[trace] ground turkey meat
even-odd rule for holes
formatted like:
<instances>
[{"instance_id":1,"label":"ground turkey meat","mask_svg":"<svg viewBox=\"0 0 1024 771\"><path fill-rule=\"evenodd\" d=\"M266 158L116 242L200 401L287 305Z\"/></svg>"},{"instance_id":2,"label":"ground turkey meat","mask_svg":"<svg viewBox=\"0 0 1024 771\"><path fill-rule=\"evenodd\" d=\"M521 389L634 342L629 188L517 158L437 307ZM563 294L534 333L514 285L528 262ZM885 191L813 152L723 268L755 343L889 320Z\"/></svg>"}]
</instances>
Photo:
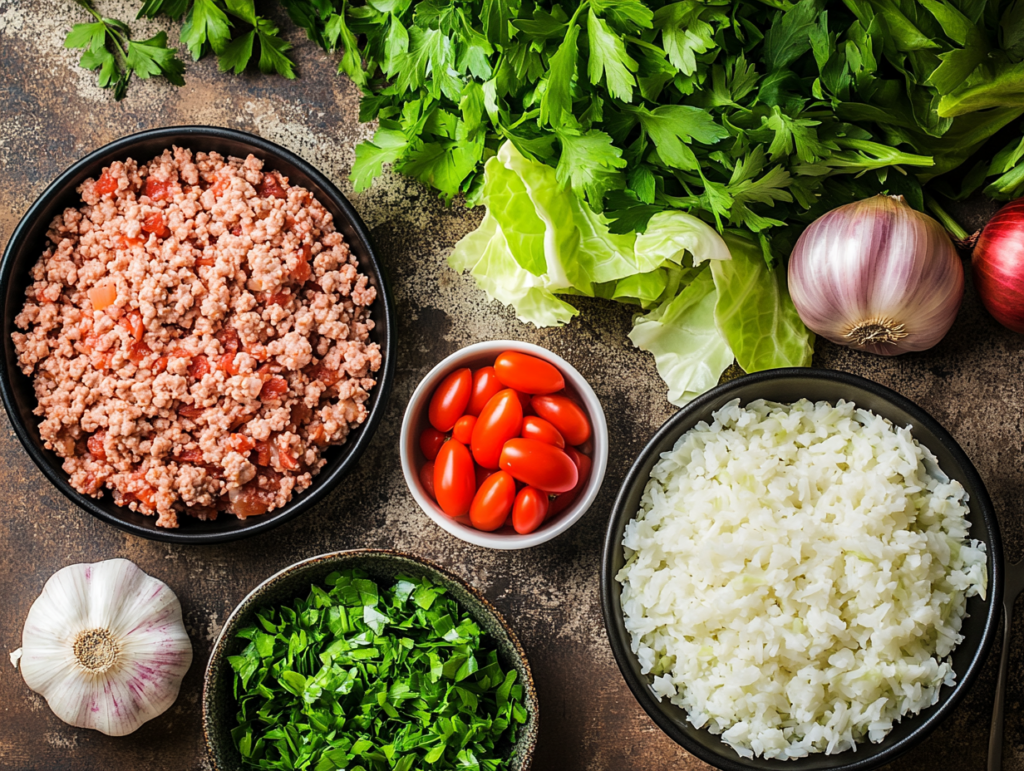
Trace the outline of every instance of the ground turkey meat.
<instances>
[{"instance_id":1,"label":"ground turkey meat","mask_svg":"<svg viewBox=\"0 0 1024 771\"><path fill-rule=\"evenodd\" d=\"M116 503L157 518L158 527L177 527L180 513L211 520L224 510L242 518L272 511L306 488L324 463L324 448L341 442L367 418L366 404L382 355L368 336L374 325L369 310L377 295L326 210L310 193L250 156L243 160L174 147L146 164L117 161L78 188L84 204L55 218L47 234L50 244L30 273L33 279L13 337L22 371L33 378L42 440L64 460L63 467L78 492L99 498L109 489Z\"/></svg>"}]
</instances>

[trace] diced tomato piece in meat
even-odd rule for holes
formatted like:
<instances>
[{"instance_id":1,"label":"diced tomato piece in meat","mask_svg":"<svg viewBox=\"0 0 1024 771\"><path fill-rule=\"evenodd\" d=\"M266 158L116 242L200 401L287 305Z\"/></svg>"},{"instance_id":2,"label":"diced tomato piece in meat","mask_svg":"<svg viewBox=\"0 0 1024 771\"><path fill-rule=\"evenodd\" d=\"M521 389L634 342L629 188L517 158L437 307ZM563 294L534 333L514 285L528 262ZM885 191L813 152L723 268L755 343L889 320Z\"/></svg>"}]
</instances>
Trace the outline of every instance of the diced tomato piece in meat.
<instances>
[{"instance_id":1,"label":"diced tomato piece in meat","mask_svg":"<svg viewBox=\"0 0 1024 771\"><path fill-rule=\"evenodd\" d=\"M135 494L138 500L150 508L155 510L156 506L155 502L156 490L150 487L144 487L142 490Z\"/></svg>"},{"instance_id":2,"label":"diced tomato piece in meat","mask_svg":"<svg viewBox=\"0 0 1024 771\"><path fill-rule=\"evenodd\" d=\"M97 195L102 196L114 193L117 189L117 181L106 171L104 171L97 181L94 188Z\"/></svg>"},{"instance_id":3,"label":"diced tomato piece in meat","mask_svg":"<svg viewBox=\"0 0 1024 771\"><path fill-rule=\"evenodd\" d=\"M283 378L277 377L272 377L264 383L260 393L260 398L266 401L279 399L282 395L288 391L288 384Z\"/></svg>"},{"instance_id":4,"label":"diced tomato piece in meat","mask_svg":"<svg viewBox=\"0 0 1024 771\"><path fill-rule=\"evenodd\" d=\"M229 436L229 443L233 450L241 454L245 454L255 448L256 442L250 437L238 433L234 433Z\"/></svg>"},{"instance_id":5,"label":"diced tomato piece in meat","mask_svg":"<svg viewBox=\"0 0 1024 771\"><path fill-rule=\"evenodd\" d=\"M204 463L204 457L202 451L198 449L193 449L191 450L186 450L174 457L174 460L180 463L193 463L200 464Z\"/></svg>"},{"instance_id":6,"label":"diced tomato piece in meat","mask_svg":"<svg viewBox=\"0 0 1024 771\"><path fill-rule=\"evenodd\" d=\"M128 352L128 358L134 363L139 364L146 356L148 354L152 352L146 343L137 339L129 345Z\"/></svg>"},{"instance_id":7,"label":"diced tomato piece in meat","mask_svg":"<svg viewBox=\"0 0 1024 771\"><path fill-rule=\"evenodd\" d=\"M170 180L159 180L153 177L147 177L144 189L144 194L154 201L163 200L169 200L172 196L171 189L175 183Z\"/></svg>"},{"instance_id":8,"label":"diced tomato piece in meat","mask_svg":"<svg viewBox=\"0 0 1024 771\"><path fill-rule=\"evenodd\" d=\"M104 446L105 432L101 430L96 432L90 436L87 441L88 452L97 460L105 460L106 458Z\"/></svg>"},{"instance_id":9,"label":"diced tomato piece in meat","mask_svg":"<svg viewBox=\"0 0 1024 771\"><path fill-rule=\"evenodd\" d=\"M257 191L260 196L265 198L272 197L280 199L287 198L287 193L282 187L276 175L268 173L264 175L262 180L258 186Z\"/></svg>"},{"instance_id":10,"label":"diced tomato piece in meat","mask_svg":"<svg viewBox=\"0 0 1024 771\"><path fill-rule=\"evenodd\" d=\"M300 259L293 274L294 279L299 283L305 283L312 275L312 269L310 264L311 256L311 247L307 244L302 246Z\"/></svg>"},{"instance_id":11,"label":"diced tomato piece in meat","mask_svg":"<svg viewBox=\"0 0 1024 771\"><path fill-rule=\"evenodd\" d=\"M180 405L177 410L178 414L184 417L192 419L196 418L203 414L205 410L203 407L190 405Z\"/></svg>"},{"instance_id":12,"label":"diced tomato piece in meat","mask_svg":"<svg viewBox=\"0 0 1024 771\"><path fill-rule=\"evenodd\" d=\"M234 375L238 373L238 367L235 362L236 354L234 353L226 353L219 358L217 368L229 375Z\"/></svg>"},{"instance_id":13,"label":"diced tomato piece in meat","mask_svg":"<svg viewBox=\"0 0 1024 771\"><path fill-rule=\"evenodd\" d=\"M122 235L118 235L116 243L117 248L124 249L134 246L139 246L146 243L146 239L138 236L129 238L129 237Z\"/></svg>"},{"instance_id":14,"label":"diced tomato piece in meat","mask_svg":"<svg viewBox=\"0 0 1024 771\"><path fill-rule=\"evenodd\" d=\"M135 340L140 340L144 337L145 328L141 313L138 310L132 309L121 318L118 323L128 331L133 336Z\"/></svg>"},{"instance_id":15,"label":"diced tomato piece in meat","mask_svg":"<svg viewBox=\"0 0 1024 771\"><path fill-rule=\"evenodd\" d=\"M281 467L287 470L295 470L300 468L300 465L296 458L293 456L289 450L279 449L279 456Z\"/></svg>"},{"instance_id":16,"label":"diced tomato piece in meat","mask_svg":"<svg viewBox=\"0 0 1024 771\"><path fill-rule=\"evenodd\" d=\"M215 181L208 189L212 190L215 196L219 197L230 185L230 179L225 176L218 176Z\"/></svg>"},{"instance_id":17,"label":"diced tomato piece in meat","mask_svg":"<svg viewBox=\"0 0 1024 771\"><path fill-rule=\"evenodd\" d=\"M188 367L189 375L194 379L199 380L211 371L211 369L208 358L204 355L199 355L194 357Z\"/></svg>"},{"instance_id":18,"label":"diced tomato piece in meat","mask_svg":"<svg viewBox=\"0 0 1024 771\"><path fill-rule=\"evenodd\" d=\"M159 238L165 238L170 235L170 231L166 224L162 212L153 212L143 220L142 230L148 233L152 233Z\"/></svg>"},{"instance_id":19,"label":"diced tomato piece in meat","mask_svg":"<svg viewBox=\"0 0 1024 771\"><path fill-rule=\"evenodd\" d=\"M195 259L195 264L198 266L211 266L215 264L215 259L211 257L200 257Z\"/></svg>"},{"instance_id":20,"label":"diced tomato piece in meat","mask_svg":"<svg viewBox=\"0 0 1024 771\"><path fill-rule=\"evenodd\" d=\"M264 301L268 304L273 304L281 306L287 305L291 300L293 295L289 293L275 293L273 294L268 294L264 296Z\"/></svg>"},{"instance_id":21,"label":"diced tomato piece in meat","mask_svg":"<svg viewBox=\"0 0 1024 771\"><path fill-rule=\"evenodd\" d=\"M154 362L153 369L157 374L162 373L166 370L169 359L167 356L161 356Z\"/></svg>"}]
</instances>

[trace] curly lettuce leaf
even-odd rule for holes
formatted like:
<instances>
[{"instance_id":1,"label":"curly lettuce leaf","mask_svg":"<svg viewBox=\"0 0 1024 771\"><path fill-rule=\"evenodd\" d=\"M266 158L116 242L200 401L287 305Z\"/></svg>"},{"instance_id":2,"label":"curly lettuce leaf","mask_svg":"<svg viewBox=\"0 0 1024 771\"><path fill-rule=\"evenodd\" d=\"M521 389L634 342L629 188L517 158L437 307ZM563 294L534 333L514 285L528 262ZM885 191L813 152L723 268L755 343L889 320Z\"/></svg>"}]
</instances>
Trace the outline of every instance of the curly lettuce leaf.
<instances>
[{"instance_id":1,"label":"curly lettuce leaf","mask_svg":"<svg viewBox=\"0 0 1024 771\"><path fill-rule=\"evenodd\" d=\"M562 326L579 313L574 307L556 297L545 284L543 279L523 269L513 256L495 217L488 213L478 229L462 239L448 259L450 266L458 272L469 270L479 286L490 298L514 307L519 320L539 327Z\"/></svg>"},{"instance_id":2,"label":"curly lettuce leaf","mask_svg":"<svg viewBox=\"0 0 1024 771\"><path fill-rule=\"evenodd\" d=\"M716 323L736 357L739 366L748 373L769 369L796 366L810 366L813 352L813 335L800 320L789 294L783 271L769 269L757 244L728 233L726 239L732 260L711 262L711 270L717 292L715 312Z\"/></svg>"},{"instance_id":3,"label":"curly lettuce leaf","mask_svg":"<svg viewBox=\"0 0 1024 771\"><path fill-rule=\"evenodd\" d=\"M570 202L573 196L561 190L552 167L525 158L511 142L506 142L495 157L486 164L483 201L500 226L512 255L518 264L534 275L545 279L545 286L551 289L575 288L589 293L589 276L581 263L573 258L580 237L575 226Z\"/></svg>"},{"instance_id":4,"label":"curly lettuce leaf","mask_svg":"<svg viewBox=\"0 0 1024 771\"><path fill-rule=\"evenodd\" d=\"M663 304L646 316L637 318L629 336L634 345L653 354L659 374L669 387L668 398L673 405L681 406L716 385L723 372L733 361L733 353L716 323L717 294L711 270L704 269L679 295Z\"/></svg>"}]
</instances>

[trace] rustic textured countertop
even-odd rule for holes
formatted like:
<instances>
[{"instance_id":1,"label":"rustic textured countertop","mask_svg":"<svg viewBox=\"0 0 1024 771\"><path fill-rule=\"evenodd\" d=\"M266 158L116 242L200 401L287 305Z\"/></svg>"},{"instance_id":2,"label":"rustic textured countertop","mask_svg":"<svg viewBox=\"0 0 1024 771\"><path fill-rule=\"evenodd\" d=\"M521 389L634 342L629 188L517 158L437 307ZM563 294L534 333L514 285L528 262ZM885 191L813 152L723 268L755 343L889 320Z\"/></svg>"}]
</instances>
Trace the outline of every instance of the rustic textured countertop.
<instances>
[{"instance_id":1,"label":"rustic textured countertop","mask_svg":"<svg viewBox=\"0 0 1024 771\"><path fill-rule=\"evenodd\" d=\"M136 769L178 771L207 768L200 726L201 677L213 640L236 602L264 578L297 560L328 551L357 547L397 547L439 561L483 590L517 629L531 659L543 708L536 771L649 771L708 768L665 737L634 701L614 663L601 620L598 579L601 542L613 497L629 465L643 444L673 411L650 356L632 348L626 337L632 316L627 308L597 301L580 301L581 315L564 330L538 330L523 324L443 263L448 251L479 221L479 212L444 207L419 185L389 173L368 193L352 196L390 276L397 313L397 377L387 413L358 468L321 506L267 534L224 546L188 547L132 538L76 509L36 469L2 416L0 462L0 768L23 771ZM588 378L606 407L613 445L602 495L581 522L554 542L527 551L497 552L469 546L432 525L411 500L400 471L397 438L404 406L420 378L441 358L468 343L499 338L524 339L546 346L566 358ZM246 130L282 144L318 167L346 193L355 144L372 133L358 122L358 90L286 20L283 25L294 44L301 78L292 82L256 73L237 78L220 73L211 59L188 65L186 87L176 90L160 80L134 83L121 104L94 86L95 76L76 67L78 55L60 47L69 25L85 18L68 0L0 0L0 104L0 243L5 244L21 215L57 174L89 151L131 132L166 125L209 124ZM181 600L196 656L174 707L130 736L116 739L62 724L8 663L29 607L50 575L64 565L125 557L170 585ZM1024 339L1002 329L984 313L969 282L965 305L951 334L931 352L888 359L852 353L819 341L815 364L867 376L904 394L933 414L963 446L986 482L1000 516L1008 560L1024 556ZM888 767L894 771L982 771L999 654L997 646L976 686L948 722L918 749ZM1024 623L1014 641L1015 660L1008 690L1004 770L1024 771ZM139 1L97 0L103 13L130 20ZM162 25L138 24L138 33Z\"/></svg>"}]
</instances>

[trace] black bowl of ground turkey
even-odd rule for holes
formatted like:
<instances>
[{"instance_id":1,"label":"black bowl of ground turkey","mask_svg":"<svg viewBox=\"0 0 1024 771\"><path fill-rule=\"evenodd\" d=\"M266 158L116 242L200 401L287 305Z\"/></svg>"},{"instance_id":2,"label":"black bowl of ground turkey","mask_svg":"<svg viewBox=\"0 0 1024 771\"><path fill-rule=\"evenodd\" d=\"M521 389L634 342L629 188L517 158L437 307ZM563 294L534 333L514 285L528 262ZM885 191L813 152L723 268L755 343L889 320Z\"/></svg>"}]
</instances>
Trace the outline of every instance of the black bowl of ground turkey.
<instances>
[{"instance_id":1,"label":"black bowl of ground turkey","mask_svg":"<svg viewBox=\"0 0 1024 771\"><path fill-rule=\"evenodd\" d=\"M265 531L318 504L356 464L368 445L386 407L394 374L394 314L384 271L374 251L364 224L349 202L326 177L295 154L257 136L229 129L197 126L160 128L125 137L93 152L62 173L32 205L14 231L0 262L4 309L3 324L4 357L0 357L0 393L15 433L44 475L74 503L100 519L130 533L155 540L186 543L208 543L228 541ZM380 351L379 366L369 375L375 383L368 387L359 424L353 424L343 443L321 447L324 462L305 489L292 494L286 503L261 514L258 503L244 519L222 510L214 519L212 506L206 518L180 515L177 527L157 527L157 517L146 512L144 492L137 499L102 489L99 498L84 494L74 486L57 453L48 448L40 433L40 424L47 416L33 414L38 405L32 375L23 374L12 334L26 332L14 322L26 305L26 291L38 283L31 274L47 247L56 248L47 235L56 216L83 204L78 188L88 179L98 180L106 167L131 158L141 166L175 146L196 153L216 153L226 159L252 156L262 163L264 172L277 172L274 179L268 179L260 195L280 196L275 179L285 188L304 188L329 214L355 262L355 270L366 278L362 285L376 295L366 306L373 324L366 334L366 345ZM247 442L237 450L270 469L283 462L274 451L272 463L260 455L269 451L262 445L252 449ZM143 221L141 239L169 231L176 223ZM189 377L208 364L191 359L175 364L172 352L170 368L189 366ZM90 449L84 436L79 436L79 452L104 451L98 439ZM233 341L220 338L226 351L247 351ZM280 380L265 372L270 398ZM276 476L268 470L269 477L258 477L260 485L267 486ZM148 361L140 366L167 367L166 361ZM135 317L118 320L129 331ZM123 504L133 502L138 511L115 502L115 494ZM187 418L190 405L177 407ZM126 346L123 358L136 353ZM216 369L220 363L211 359L209 366ZM225 494L221 508L230 507ZM276 302L267 290L268 303Z\"/></svg>"}]
</instances>

